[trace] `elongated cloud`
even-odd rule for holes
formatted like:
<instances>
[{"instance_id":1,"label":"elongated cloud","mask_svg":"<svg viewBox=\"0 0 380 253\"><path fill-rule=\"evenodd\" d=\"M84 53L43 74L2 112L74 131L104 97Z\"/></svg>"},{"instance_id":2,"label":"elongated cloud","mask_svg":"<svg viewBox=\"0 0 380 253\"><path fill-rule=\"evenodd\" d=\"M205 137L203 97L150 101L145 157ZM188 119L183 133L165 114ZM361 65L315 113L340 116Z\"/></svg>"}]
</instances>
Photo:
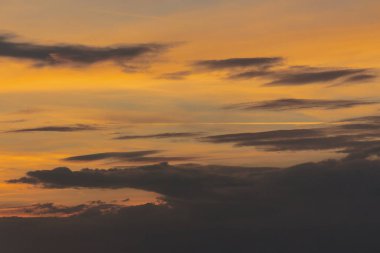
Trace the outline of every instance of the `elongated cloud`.
<instances>
[{"instance_id":1,"label":"elongated cloud","mask_svg":"<svg viewBox=\"0 0 380 253\"><path fill-rule=\"evenodd\" d=\"M145 150L143 151L121 152L110 152L91 154L76 156L69 157L64 159L65 161L78 162L86 162L106 160L116 161L143 162L156 162L179 161L183 161L191 159L190 157L178 157L156 156L151 156L162 152L157 150Z\"/></svg>"},{"instance_id":2,"label":"elongated cloud","mask_svg":"<svg viewBox=\"0 0 380 253\"><path fill-rule=\"evenodd\" d=\"M258 69L266 68L281 64L283 62L283 58L279 57L258 57L254 58L235 58L215 60L204 60L195 62L193 66L213 70L222 70L234 68L260 68Z\"/></svg>"},{"instance_id":3,"label":"elongated cloud","mask_svg":"<svg viewBox=\"0 0 380 253\"><path fill-rule=\"evenodd\" d=\"M278 77L275 77L274 80L266 84L268 86L294 85L304 85L308 84L328 82L335 81L344 77L353 78L357 74L362 74L366 72L366 69L333 69L329 70L312 70L314 71L307 70L303 71L303 70L292 73L292 72L282 74L278 74Z\"/></svg>"},{"instance_id":4,"label":"elongated cloud","mask_svg":"<svg viewBox=\"0 0 380 253\"><path fill-rule=\"evenodd\" d=\"M8 131L10 133L15 133L34 132L69 132L86 131L99 130L99 128L95 126L91 125L81 124L76 124L78 125L64 126L47 126L32 128L27 128L19 129Z\"/></svg>"},{"instance_id":5,"label":"elongated cloud","mask_svg":"<svg viewBox=\"0 0 380 253\"><path fill-rule=\"evenodd\" d=\"M151 139L149 138L158 139L177 138L182 138L199 136L202 133L186 132L176 132L174 133L163 133L159 134L143 135L124 135L114 138L115 139L120 140L139 139Z\"/></svg>"},{"instance_id":6,"label":"elongated cloud","mask_svg":"<svg viewBox=\"0 0 380 253\"><path fill-rule=\"evenodd\" d=\"M49 45L39 44L28 42L16 42L12 40L12 36L0 35L0 57L7 57L22 60L27 60L34 61L37 65L46 66L66 65L69 66L84 66L106 61L112 61L124 67L134 67L132 66L128 66L129 62L132 62L143 56L154 56L166 50L169 46L162 44L149 44L127 45L123 45L103 47L99 47L67 44Z\"/></svg>"},{"instance_id":7,"label":"elongated cloud","mask_svg":"<svg viewBox=\"0 0 380 253\"><path fill-rule=\"evenodd\" d=\"M379 102L375 102L360 100L332 100L310 99L290 99L282 99L265 101L259 102L255 102L235 104L223 107L226 109L251 110L263 110L282 111L287 110L310 109L314 109L312 108L330 110L334 109L349 108L358 106L367 105L377 104Z\"/></svg>"},{"instance_id":8,"label":"elongated cloud","mask_svg":"<svg viewBox=\"0 0 380 253\"><path fill-rule=\"evenodd\" d=\"M304 129L281 130L247 133L236 133L220 135L208 136L200 138L200 140L213 143L231 143L238 147L250 146L268 151L299 151L312 150L316 151L321 150L333 150L347 154L347 160L359 156L364 159L373 156L379 155L380 142L378 138L380 135L378 118L374 116L372 117L367 117L354 119L350 119L346 124L338 125L333 125L328 127Z\"/></svg>"}]
</instances>

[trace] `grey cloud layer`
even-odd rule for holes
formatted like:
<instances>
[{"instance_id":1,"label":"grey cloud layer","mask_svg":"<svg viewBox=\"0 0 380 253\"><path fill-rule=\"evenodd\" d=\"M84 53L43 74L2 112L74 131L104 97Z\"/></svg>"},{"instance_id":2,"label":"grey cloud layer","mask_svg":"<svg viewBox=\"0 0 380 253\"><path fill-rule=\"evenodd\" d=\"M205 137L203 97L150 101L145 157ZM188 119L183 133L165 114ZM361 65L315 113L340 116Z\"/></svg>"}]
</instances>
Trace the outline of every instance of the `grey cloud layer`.
<instances>
[{"instance_id":1,"label":"grey cloud layer","mask_svg":"<svg viewBox=\"0 0 380 253\"><path fill-rule=\"evenodd\" d=\"M380 143L379 139L380 131L378 118L375 116L373 117L368 117L353 119L345 124L321 128L282 130L271 131L251 133L239 133L219 135L210 136L199 138L204 141L214 143L231 143L237 146L250 146L268 151L279 151L334 150L347 154L347 160L360 155L362 159L372 156L376 156L380 155L379 151Z\"/></svg>"},{"instance_id":2,"label":"grey cloud layer","mask_svg":"<svg viewBox=\"0 0 380 253\"><path fill-rule=\"evenodd\" d=\"M266 110L281 111L286 110L309 109L316 108L330 110L335 109L348 108L365 105L369 105L378 104L378 102L374 102L361 100L332 100L310 99L297 99L287 98L289 99L268 100L270 101L255 102L235 104L223 107L226 109L251 110Z\"/></svg>"},{"instance_id":3,"label":"grey cloud layer","mask_svg":"<svg viewBox=\"0 0 380 253\"><path fill-rule=\"evenodd\" d=\"M4 35L0 35L0 57L9 57L22 60L31 60L42 66L46 65L50 66L59 65L70 65L77 66L93 64L104 61L112 61L126 68L133 66L127 66L128 62L143 56L151 56L160 53L169 47L168 45L160 44L121 45L120 46L98 47L78 45L61 44L57 45L46 45L27 42L17 42L13 41L11 36Z\"/></svg>"}]
</instances>

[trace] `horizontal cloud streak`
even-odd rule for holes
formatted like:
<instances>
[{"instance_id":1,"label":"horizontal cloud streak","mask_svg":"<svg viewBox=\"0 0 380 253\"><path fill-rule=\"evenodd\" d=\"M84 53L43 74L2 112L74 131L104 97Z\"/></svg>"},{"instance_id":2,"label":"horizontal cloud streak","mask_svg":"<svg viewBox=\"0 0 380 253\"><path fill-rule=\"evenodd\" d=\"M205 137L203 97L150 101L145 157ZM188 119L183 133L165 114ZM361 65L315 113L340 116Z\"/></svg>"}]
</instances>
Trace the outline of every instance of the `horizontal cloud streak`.
<instances>
[{"instance_id":1,"label":"horizontal cloud streak","mask_svg":"<svg viewBox=\"0 0 380 253\"><path fill-rule=\"evenodd\" d=\"M99 128L95 126L82 124L76 124L78 125L66 126L47 126L32 128L28 128L13 130L7 132L11 133L15 133L32 132L71 132L84 131L99 130Z\"/></svg>"},{"instance_id":2,"label":"horizontal cloud streak","mask_svg":"<svg viewBox=\"0 0 380 253\"><path fill-rule=\"evenodd\" d=\"M162 151L154 150L146 150L144 151L120 152L110 152L91 154L76 156L69 157L62 160L73 162L88 162L106 160L117 161L121 162L125 161L134 162L158 162L179 161L183 161L191 159L191 157L177 157L155 156L150 156L159 153Z\"/></svg>"},{"instance_id":3,"label":"horizontal cloud streak","mask_svg":"<svg viewBox=\"0 0 380 253\"><path fill-rule=\"evenodd\" d=\"M127 64L141 57L157 55L169 47L168 45L160 44L119 45L119 46L98 47L90 46L64 44L54 45L46 45L27 42L17 42L13 41L11 36L4 35L0 35L0 57L8 57L23 60L31 60L42 66L54 66L59 65L84 66L106 61L112 61L126 68L130 67L134 67Z\"/></svg>"},{"instance_id":4,"label":"horizontal cloud streak","mask_svg":"<svg viewBox=\"0 0 380 253\"><path fill-rule=\"evenodd\" d=\"M266 68L281 64L283 62L283 58L279 57L258 57L254 58L235 58L215 60L204 60L195 62L193 66L213 70L222 70L234 68L252 68L252 67L261 69L262 68Z\"/></svg>"},{"instance_id":5,"label":"horizontal cloud streak","mask_svg":"<svg viewBox=\"0 0 380 253\"><path fill-rule=\"evenodd\" d=\"M149 138L157 139L176 138L182 138L199 136L202 133L184 132L175 132L173 133L163 133L159 134L143 135L124 135L114 138L115 139L120 140L139 139L151 139Z\"/></svg>"},{"instance_id":6,"label":"horizontal cloud streak","mask_svg":"<svg viewBox=\"0 0 380 253\"><path fill-rule=\"evenodd\" d=\"M360 100L332 100L310 99L297 99L287 98L289 99L268 100L270 101L255 102L235 104L223 107L226 109L251 110L265 110L282 111L287 110L310 109L314 109L312 108L329 110L336 109L348 108L365 105L371 105L379 103L375 102Z\"/></svg>"}]
</instances>

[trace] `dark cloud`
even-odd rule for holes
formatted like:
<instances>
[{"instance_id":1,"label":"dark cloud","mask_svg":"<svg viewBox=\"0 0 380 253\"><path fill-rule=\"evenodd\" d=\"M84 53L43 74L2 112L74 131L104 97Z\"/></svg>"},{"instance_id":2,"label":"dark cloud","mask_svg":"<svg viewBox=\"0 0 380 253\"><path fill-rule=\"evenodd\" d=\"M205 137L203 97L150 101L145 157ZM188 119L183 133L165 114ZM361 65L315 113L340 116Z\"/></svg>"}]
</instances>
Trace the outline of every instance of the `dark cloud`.
<instances>
[{"instance_id":1,"label":"dark cloud","mask_svg":"<svg viewBox=\"0 0 380 253\"><path fill-rule=\"evenodd\" d=\"M112 204L100 201L92 201L87 203L72 206L58 205L52 203L48 203L36 204L28 206L16 208L15 212L23 213L32 216L39 216L46 217L53 216L51 217L62 216L84 215L87 213L92 213L96 212L101 213L113 213L123 207L116 204Z\"/></svg>"},{"instance_id":2,"label":"dark cloud","mask_svg":"<svg viewBox=\"0 0 380 253\"><path fill-rule=\"evenodd\" d=\"M91 154L69 157L64 159L65 161L78 162L87 162L92 161L109 160L119 162L125 161L134 162L156 162L179 161L183 161L191 159L191 157L176 157L154 156L150 156L159 153L162 151L154 150L146 150L144 151L120 152L110 152Z\"/></svg>"},{"instance_id":3,"label":"dark cloud","mask_svg":"<svg viewBox=\"0 0 380 253\"><path fill-rule=\"evenodd\" d=\"M346 77L351 77L356 74L363 73L368 70L364 69L340 69L334 70L335 69L331 70L307 71L297 71L293 73L292 72L280 74L272 81L266 84L268 86L294 85L305 85L314 83L329 82L337 80Z\"/></svg>"},{"instance_id":4,"label":"dark cloud","mask_svg":"<svg viewBox=\"0 0 380 253\"><path fill-rule=\"evenodd\" d=\"M349 108L358 106L367 105L377 104L379 102L375 102L360 100L332 100L310 99L293 99L282 99L266 101L235 104L224 107L226 109L251 110L270 110L277 111L290 110L307 109L311 109L316 108L329 110L336 109Z\"/></svg>"},{"instance_id":5,"label":"dark cloud","mask_svg":"<svg viewBox=\"0 0 380 253\"><path fill-rule=\"evenodd\" d=\"M17 59L34 61L37 66L55 66L59 65L78 66L84 66L106 61L112 61L123 67L127 70L132 70L136 67L134 61L142 57L150 57L160 53L169 47L168 45L160 44L119 45L117 46L99 47L78 45L63 44L55 45L46 45L27 42L15 42L12 37L5 35L0 35L0 57L8 57Z\"/></svg>"},{"instance_id":6,"label":"dark cloud","mask_svg":"<svg viewBox=\"0 0 380 253\"><path fill-rule=\"evenodd\" d=\"M76 124L78 125L66 126L46 126L33 128L29 128L19 129L8 131L8 133L14 133L33 132L71 132L84 131L99 130L99 128L95 126L91 125L81 124Z\"/></svg>"},{"instance_id":7,"label":"dark cloud","mask_svg":"<svg viewBox=\"0 0 380 253\"><path fill-rule=\"evenodd\" d=\"M159 139L172 138L176 138L193 137L198 136L202 133L188 132L176 132L172 133L163 133L159 134L143 135L124 135L114 138L115 139L120 140L139 139L147 139L151 138L155 139L155 138Z\"/></svg>"},{"instance_id":8,"label":"dark cloud","mask_svg":"<svg viewBox=\"0 0 380 253\"><path fill-rule=\"evenodd\" d=\"M360 75L355 75L346 79L345 81L348 82L354 82L352 83L361 82L365 82L374 80L378 77L376 75L372 74L358 74Z\"/></svg>"},{"instance_id":9,"label":"dark cloud","mask_svg":"<svg viewBox=\"0 0 380 253\"><path fill-rule=\"evenodd\" d=\"M50 204L40 204L33 207L31 213L69 215L65 218L0 218L0 242L4 251L18 253L26 251L39 253L52 252L61 253L69 251L75 253L87 251L98 253L112 250L113 253L134 252L264 252L272 253L283 252L328 252L370 253L379 251L378 238L380 221L378 217L380 188L378 183L380 179L380 160L355 159L353 160L331 160L314 163L307 163L285 168L256 168L198 165L194 164L173 166L165 164L137 167L120 170L109 170L87 169L75 172L68 169L33 172L27 177L34 177L43 185L65 187L115 187L122 186L155 191L164 195L162 204L149 204L138 206L120 206L103 203L72 206L61 206Z\"/></svg>"},{"instance_id":10,"label":"dark cloud","mask_svg":"<svg viewBox=\"0 0 380 253\"><path fill-rule=\"evenodd\" d=\"M257 57L255 58L235 58L215 60L204 60L195 62L193 66L213 70L224 70L234 68L256 68L263 69L277 65L282 64L284 59L280 57Z\"/></svg>"},{"instance_id":11,"label":"dark cloud","mask_svg":"<svg viewBox=\"0 0 380 253\"><path fill-rule=\"evenodd\" d=\"M360 157L365 158L376 154L375 150L380 146L379 135L380 137L380 122L376 116L362 118L352 119L342 124L333 124L327 127L303 129L279 130L262 132L248 133L236 133L220 135L208 136L200 138L200 140L213 143L231 143L238 147L246 146L250 146L267 151L307 151L330 150L347 154L347 158L355 156L360 153Z\"/></svg>"}]
</instances>

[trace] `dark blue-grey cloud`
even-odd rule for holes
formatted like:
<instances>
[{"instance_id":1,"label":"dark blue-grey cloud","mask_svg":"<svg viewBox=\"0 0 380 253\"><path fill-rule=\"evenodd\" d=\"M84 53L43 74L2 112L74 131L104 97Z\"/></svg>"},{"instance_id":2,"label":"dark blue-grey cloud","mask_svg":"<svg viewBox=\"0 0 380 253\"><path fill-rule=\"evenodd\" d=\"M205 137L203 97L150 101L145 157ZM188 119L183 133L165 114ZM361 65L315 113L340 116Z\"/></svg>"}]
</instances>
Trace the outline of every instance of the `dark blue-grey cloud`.
<instances>
[{"instance_id":1,"label":"dark blue-grey cloud","mask_svg":"<svg viewBox=\"0 0 380 253\"><path fill-rule=\"evenodd\" d=\"M33 61L38 66L55 66L59 65L78 66L84 66L106 61L111 61L127 69L134 69L135 67L133 62L141 57L151 57L161 53L171 46L164 44L149 44L127 45L120 45L101 47L89 46L70 44L62 44L52 45L40 44L29 42L16 42L13 36L5 35L0 35L0 57L7 57L16 59ZM145 61L150 60L145 58Z\"/></svg>"},{"instance_id":2,"label":"dark blue-grey cloud","mask_svg":"<svg viewBox=\"0 0 380 253\"><path fill-rule=\"evenodd\" d=\"M299 99L287 98L285 99L270 100L268 101L254 102L242 103L229 105L224 107L224 109L251 110L262 110L283 111L288 110L311 109L323 109L327 110L347 108L366 105L372 105L380 103L378 102L369 101L361 100L333 100L311 99Z\"/></svg>"}]
</instances>

